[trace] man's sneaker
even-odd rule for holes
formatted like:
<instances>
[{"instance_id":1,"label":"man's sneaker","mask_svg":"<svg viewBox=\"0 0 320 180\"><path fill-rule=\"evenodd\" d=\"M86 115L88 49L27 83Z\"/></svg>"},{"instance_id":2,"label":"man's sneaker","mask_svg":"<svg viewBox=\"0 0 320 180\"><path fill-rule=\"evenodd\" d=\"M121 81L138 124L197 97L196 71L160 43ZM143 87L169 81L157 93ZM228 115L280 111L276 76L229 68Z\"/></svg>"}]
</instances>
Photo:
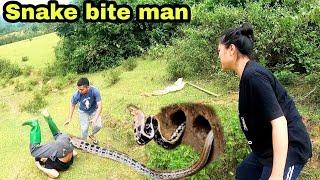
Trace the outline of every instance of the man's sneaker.
<instances>
[{"instance_id":1,"label":"man's sneaker","mask_svg":"<svg viewBox=\"0 0 320 180\"><path fill-rule=\"evenodd\" d=\"M98 145L98 143L99 145L98 140L94 140L93 143L93 144Z\"/></svg>"},{"instance_id":2,"label":"man's sneaker","mask_svg":"<svg viewBox=\"0 0 320 180\"><path fill-rule=\"evenodd\" d=\"M95 135L91 135L88 137L92 140L93 144L98 145L98 140L93 136Z\"/></svg>"}]
</instances>

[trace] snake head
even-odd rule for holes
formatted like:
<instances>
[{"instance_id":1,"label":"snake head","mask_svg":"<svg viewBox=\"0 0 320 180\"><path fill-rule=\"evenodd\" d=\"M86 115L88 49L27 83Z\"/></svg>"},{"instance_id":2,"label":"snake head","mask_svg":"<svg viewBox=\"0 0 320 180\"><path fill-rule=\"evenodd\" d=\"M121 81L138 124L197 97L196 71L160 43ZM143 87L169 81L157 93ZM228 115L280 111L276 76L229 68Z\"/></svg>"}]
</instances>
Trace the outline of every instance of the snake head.
<instances>
[{"instance_id":1,"label":"snake head","mask_svg":"<svg viewBox=\"0 0 320 180\"><path fill-rule=\"evenodd\" d=\"M142 125L145 124L145 120L146 122L145 116L142 110L136 106L132 104L129 104L127 107L127 108L129 112L134 118L134 128L138 128L137 127Z\"/></svg>"},{"instance_id":2,"label":"snake head","mask_svg":"<svg viewBox=\"0 0 320 180\"><path fill-rule=\"evenodd\" d=\"M136 116L139 111L141 111L140 108L135 105L131 104L130 104L126 106L128 107L127 108L130 114L134 116Z\"/></svg>"},{"instance_id":3,"label":"snake head","mask_svg":"<svg viewBox=\"0 0 320 180\"><path fill-rule=\"evenodd\" d=\"M83 140L79 138L74 136L70 136L70 141L74 147L79 148L80 148L80 146L85 142Z\"/></svg>"}]
</instances>

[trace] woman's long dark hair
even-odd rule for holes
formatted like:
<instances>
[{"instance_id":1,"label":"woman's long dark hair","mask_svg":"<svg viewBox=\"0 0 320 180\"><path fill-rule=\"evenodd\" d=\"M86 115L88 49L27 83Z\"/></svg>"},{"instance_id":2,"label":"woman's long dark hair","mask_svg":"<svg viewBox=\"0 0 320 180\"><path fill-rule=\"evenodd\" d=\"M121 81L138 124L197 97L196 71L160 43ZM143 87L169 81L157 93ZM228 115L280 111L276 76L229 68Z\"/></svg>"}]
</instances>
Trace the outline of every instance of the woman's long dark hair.
<instances>
[{"instance_id":1,"label":"woman's long dark hair","mask_svg":"<svg viewBox=\"0 0 320 180\"><path fill-rule=\"evenodd\" d=\"M251 57L253 50L253 44L254 46L253 40L254 42L253 29L250 23L245 23L240 26L241 27L229 29L226 31L224 33L220 41L220 43L224 45L228 48L231 44L234 44L240 52L241 53L250 57Z\"/></svg>"}]
</instances>

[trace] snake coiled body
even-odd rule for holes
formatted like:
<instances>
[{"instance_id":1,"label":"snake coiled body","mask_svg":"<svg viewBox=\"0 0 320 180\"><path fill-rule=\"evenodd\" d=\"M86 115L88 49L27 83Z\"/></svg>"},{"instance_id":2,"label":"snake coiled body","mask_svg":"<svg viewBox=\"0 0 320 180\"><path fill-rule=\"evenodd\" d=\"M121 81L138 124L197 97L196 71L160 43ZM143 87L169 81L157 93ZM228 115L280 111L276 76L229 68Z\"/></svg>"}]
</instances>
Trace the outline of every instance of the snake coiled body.
<instances>
[{"instance_id":1,"label":"snake coiled body","mask_svg":"<svg viewBox=\"0 0 320 180\"><path fill-rule=\"evenodd\" d=\"M162 136L160 129L160 124L154 116L150 116L145 120L143 128L139 127L135 127L134 131L135 135L136 142L140 145L144 145L146 144L153 139L154 139L156 143L164 148L168 149L176 147L177 143L181 138L185 129L186 123L184 122L179 125L172 134L170 138L168 140ZM145 116L141 116L139 117L143 117Z\"/></svg>"},{"instance_id":2,"label":"snake coiled body","mask_svg":"<svg viewBox=\"0 0 320 180\"><path fill-rule=\"evenodd\" d=\"M116 151L103 148L93 144L90 144L81 139L74 137L71 138L71 142L75 147L83 150L89 153L114 160L125 164L131 167L140 173L151 177L155 179L175 179L180 178L191 175L197 172L203 168L206 164L210 155L214 139L213 132L214 131L210 131L207 136L205 142L204 147L201 153L200 159L191 166L187 168L175 171L158 171L148 168L144 165L133 159L127 155L123 153Z\"/></svg>"}]
</instances>

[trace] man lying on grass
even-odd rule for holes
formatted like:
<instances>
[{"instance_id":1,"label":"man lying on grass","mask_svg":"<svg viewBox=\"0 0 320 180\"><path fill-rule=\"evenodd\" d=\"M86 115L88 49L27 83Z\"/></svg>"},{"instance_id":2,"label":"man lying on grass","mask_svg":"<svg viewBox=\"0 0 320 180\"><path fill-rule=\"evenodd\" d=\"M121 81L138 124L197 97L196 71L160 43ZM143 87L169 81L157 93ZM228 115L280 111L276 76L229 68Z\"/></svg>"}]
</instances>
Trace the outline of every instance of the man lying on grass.
<instances>
[{"instance_id":1,"label":"man lying on grass","mask_svg":"<svg viewBox=\"0 0 320 180\"><path fill-rule=\"evenodd\" d=\"M28 125L32 127L30 133L30 150L31 154L35 159L36 166L42 171L52 178L56 178L60 175L58 171L64 171L68 169L73 163L73 158L76 154L73 146L70 141L70 136L66 134L60 132L47 110L43 110L42 114L48 124L55 141L45 144L41 144L41 133L39 124L38 120L32 120L24 122L23 125Z\"/></svg>"}]
</instances>

